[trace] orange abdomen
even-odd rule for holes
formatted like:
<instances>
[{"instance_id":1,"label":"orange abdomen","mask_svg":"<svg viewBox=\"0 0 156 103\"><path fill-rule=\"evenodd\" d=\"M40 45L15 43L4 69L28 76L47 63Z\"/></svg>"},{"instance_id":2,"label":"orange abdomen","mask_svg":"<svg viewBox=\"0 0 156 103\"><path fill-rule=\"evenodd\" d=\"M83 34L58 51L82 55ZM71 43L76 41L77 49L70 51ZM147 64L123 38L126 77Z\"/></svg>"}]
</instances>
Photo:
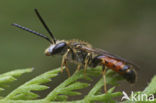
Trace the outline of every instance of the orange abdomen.
<instances>
[{"instance_id":1,"label":"orange abdomen","mask_svg":"<svg viewBox=\"0 0 156 103\"><path fill-rule=\"evenodd\" d=\"M136 73L132 65L128 64L125 62L124 61L109 57L110 56L106 56L102 55L104 56L98 56L97 58L101 60L100 63L100 65L102 65L106 66L116 72L117 72L125 78L128 82L133 83L135 82L136 78Z\"/></svg>"},{"instance_id":2,"label":"orange abdomen","mask_svg":"<svg viewBox=\"0 0 156 103\"><path fill-rule=\"evenodd\" d=\"M106 65L107 67L112 69L117 72L118 72L122 73L119 71L123 71L124 67L126 66L124 62L117 60L113 58L107 57L104 56L102 59L102 64ZM127 69L128 69L128 68L127 67Z\"/></svg>"}]
</instances>

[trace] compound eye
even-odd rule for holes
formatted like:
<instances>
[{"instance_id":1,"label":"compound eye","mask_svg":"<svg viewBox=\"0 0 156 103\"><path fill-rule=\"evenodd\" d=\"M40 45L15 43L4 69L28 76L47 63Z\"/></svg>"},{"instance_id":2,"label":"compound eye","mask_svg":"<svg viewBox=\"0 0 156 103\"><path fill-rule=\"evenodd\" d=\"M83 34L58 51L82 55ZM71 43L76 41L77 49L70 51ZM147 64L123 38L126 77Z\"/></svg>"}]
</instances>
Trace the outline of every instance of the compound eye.
<instances>
[{"instance_id":1,"label":"compound eye","mask_svg":"<svg viewBox=\"0 0 156 103\"><path fill-rule=\"evenodd\" d=\"M61 53L66 46L66 43L65 42L61 42L61 43L55 45L55 47L53 49L52 54L54 54Z\"/></svg>"}]
</instances>

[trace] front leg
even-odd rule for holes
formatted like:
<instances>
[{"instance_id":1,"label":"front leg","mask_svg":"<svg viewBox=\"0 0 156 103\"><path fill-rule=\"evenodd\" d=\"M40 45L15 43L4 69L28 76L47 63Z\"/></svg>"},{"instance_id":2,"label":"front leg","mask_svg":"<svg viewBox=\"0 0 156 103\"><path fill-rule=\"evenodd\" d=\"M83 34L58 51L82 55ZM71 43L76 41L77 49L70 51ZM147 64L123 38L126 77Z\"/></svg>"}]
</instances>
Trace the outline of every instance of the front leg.
<instances>
[{"instance_id":1,"label":"front leg","mask_svg":"<svg viewBox=\"0 0 156 103\"><path fill-rule=\"evenodd\" d=\"M61 72L63 72L63 66L65 66L66 71L68 75L69 78L70 76L70 72L68 67L67 66L67 56L70 51L70 49L67 49L67 51L63 56L61 66Z\"/></svg>"},{"instance_id":2,"label":"front leg","mask_svg":"<svg viewBox=\"0 0 156 103\"><path fill-rule=\"evenodd\" d=\"M69 78L71 76L70 73L69 69L67 65L67 60L65 60L64 64L66 71L68 75Z\"/></svg>"}]
</instances>

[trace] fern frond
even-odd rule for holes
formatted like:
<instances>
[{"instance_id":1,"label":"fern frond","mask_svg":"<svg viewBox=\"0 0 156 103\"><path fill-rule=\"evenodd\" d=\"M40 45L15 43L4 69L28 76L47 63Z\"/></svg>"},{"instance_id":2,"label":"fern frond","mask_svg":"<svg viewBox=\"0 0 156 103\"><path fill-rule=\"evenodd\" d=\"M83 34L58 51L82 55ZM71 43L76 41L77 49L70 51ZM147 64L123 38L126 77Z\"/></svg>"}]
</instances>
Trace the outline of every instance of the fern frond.
<instances>
[{"instance_id":1,"label":"fern frond","mask_svg":"<svg viewBox=\"0 0 156 103\"><path fill-rule=\"evenodd\" d=\"M156 94L156 76L155 76L151 79L153 80L149 83L148 87L146 87L144 91L141 93L144 93L148 95L148 96L152 94Z\"/></svg>"},{"instance_id":2,"label":"fern frond","mask_svg":"<svg viewBox=\"0 0 156 103\"><path fill-rule=\"evenodd\" d=\"M121 76L114 72L110 70L107 71L106 76L106 81L107 85L109 85L114 86L108 90L106 94L103 91L104 82L103 78L100 79L93 87L89 92L87 95L86 95L81 99L80 100L68 101L69 96L76 96L81 95L81 92L76 90L87 88L86 87L90 86L88 82L94 79L91 77L95 77L101 75L101 78L102 76L101 71L101 67L96 67L98 68L88 68L85 77L84 75L84 71L82 70L73 74L73 75L60 84L54 89L45 97L41 99L36 99L40 96L33 91L39 91L44 90L50 88L44 84L51 81L51 78L56 77L61 70L60 68L55 69L42 74L25 83L14 90L5 97L0 98L0 103L93 103L97 102L112 103L116 103L115 99L112 98L114 98L122 95L122 93L120 92L114 92L115 87L118 85L118 81L122 80L123 79ZM17 77L24 73L33 71L31 70L33 69L27 69L23 70L18 70L11 72L5 73L0 75L0 90L3 90L7 83L14 81L16 77ZM155 85L156 81L156 75L152 80L148 87L142 92L148 94L148 95L156 93L156 89ZM87 83L79 80L84 79L89 80ZM133 101L124 101L120 103L130 103ZM146 101L141 101L141 103L146 103ZM140 103L140 101L136 101L138 102L132 102L135 103ZM150 103L149 100L148 103Z\"/></svg>"},{"instance_id":3,"label":"fern frond","mask_svg":"<svg viewBox=\"0 0 156 103\"><path fill-rule=\"evenodd\" d=\"M115 88L115 87L112 88L108 90L108 92L104 94L102 93L99 94L98 92L100 91L104 84L104 81L102 77L90 91L87 96L85 96L84 100L83 98L84 103L88 103L87 102L89 103L95 101L93 102L98 101L102 101L108 103L105 101L110 101L108 102L113 103L112 99L115 97L120 96L121 94L121 92L118 92L112 93ZM121 78L122 77L112 71L110 70L109 69L106 75L106 83L108 84L112 84L113 81L113 84L117 84L117 80L118 82ZM113 75L113 79L112 77Z\"/></svg>"},{"instance_id":4,"label":"fern frond","mask_svg":"<svg viewBox=\"0 0 156 103\"><path fill-rule=\"evenodd\" d=\"M24 69L14 70L6 73L0 74L0 91L6 90L3 88L8 87L8 83L10 83L16 80L16 78L22 75L22 74L32 72L33 69L31 68L26 68L28 69Z\"/></svg>"},{"instance_id":5,"label":"fern frond","mask_svg":"<svg viewBox=\"0 0 156 103\"><path fill-rule=\"evenodd\" d=\"M43 90L48 89L48 86L42 85L40 84L46 83L52 80L50 79L57 76L58 72L60 72L60 69L56 69L51 71L50 71L43 74L39 76L38 76L22 85L13 91L5 97L5 99L16 100L25 100L34 99L38 97L39 97L39 95L32 92L33 91L39 91Z\"/></svg>"},{"instance_id":6,"label":"fern frond","mask_svg":"<svg viewBox=\"0 0 156 103\"><path fill-rule=\"evenodd\" d=\"M75 73L69 78L62 83L57 87L50 93L49 93L45 99L49 101L60 100L60 98L67 99L67 95L68 96L72 95L70 94L75 95L80 95L81 93L73 91L74 90L81 89L86 87L90 85L87 83L75 82L78 80L84 78L84 76L83 71L81 71L76 73Z\"/></svg>"},{"instance_id":7,"label":"fern frond","mask_svg":"<svg viewBox=\"0 0 156 103\"><path fill-rule=\"evenodd\" d=\"M134 92L133 97L135 94L136 101L133 101L133 103L156 103L156 99L155 97L154 101L149 101L145 100L148 98L144 98L147 96L148 97L152 95L156 94L156 76L154 76L149 84L144 90L145 91L142 91ZM131 102L132 96L131 94L130 98L131 96L130 100L124 101L121 103L131 103L132 101ZM138 96L142 94L143 94L147 95L142 97L143 99L138 100Z\"/></svg>"}]
</instances>

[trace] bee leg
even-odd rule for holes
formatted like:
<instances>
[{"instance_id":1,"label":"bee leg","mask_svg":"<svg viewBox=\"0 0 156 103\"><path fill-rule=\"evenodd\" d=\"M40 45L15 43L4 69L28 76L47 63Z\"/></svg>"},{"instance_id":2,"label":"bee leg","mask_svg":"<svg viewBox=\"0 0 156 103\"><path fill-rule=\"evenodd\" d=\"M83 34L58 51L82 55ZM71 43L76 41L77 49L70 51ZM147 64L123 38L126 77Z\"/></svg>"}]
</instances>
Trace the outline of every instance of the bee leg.
<instances>
[{"instance_id":1,"label":"bee leg","mask_svg":"<svg viewBox=\"0 0 156 103\"><path fill-rule=\"evenodd\" d=\"M90 53L88 53L85 59L84 72L85 78L86 76L86 72L88 65L88 64Z\"/></svg>"},{"instance_id":2,"label":"bee leg","mask_svg":"<svg viewBox=\"0 0 156 103\"><path fill-rule=\"evenodd\" d=\"M102 72L104 83L104 92L106 93L107 92L106 79L106 68L104 64L102 67Z\"/></svg>"},{"instance_id":3,"label":"bee leg","mask_svg":"<svg viewBox=\"0 0 156 103\"><path fill-rule=\"evenodd\" d=\"M61 66L61 71L63 74L63 67L65 64L67 56L70 50L71 49L67 49L67 51L63 56Z\"/></svg>"},{"instance_id":4,"label":"bee leg","mask_svg":"<svg viewBox=\"0 0 156 103\"><path fill-rule=\"evenodd\" d=\"M78 64L77 67L76 72L78 72L80 70L81 64Z\"/></svg>"},{"instance_id":5,"label":"bee leg","mask_svg":"<svg viewBox=\"0 0 156 103\"><path fill-rule=\"evenodd\" d=\"M66 59L64 63L66 71L68 75L69 78L71 76L70 73L69 69L67 65L67 62Z\"/></svg>"}]
</instances>

